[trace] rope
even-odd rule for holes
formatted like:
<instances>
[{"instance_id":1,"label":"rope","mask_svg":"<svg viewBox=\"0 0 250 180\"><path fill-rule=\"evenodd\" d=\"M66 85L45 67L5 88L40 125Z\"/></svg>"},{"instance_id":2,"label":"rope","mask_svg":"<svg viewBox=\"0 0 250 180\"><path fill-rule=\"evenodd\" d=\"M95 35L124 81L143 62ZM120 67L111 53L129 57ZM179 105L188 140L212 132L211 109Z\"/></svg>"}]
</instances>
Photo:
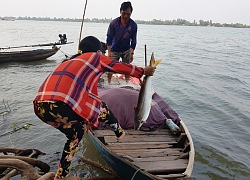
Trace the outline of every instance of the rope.
<instances>
[{"instance_id":1,"label":"rope","mask_svg":"<svg viewBox=\"0 0 250 180\"><path fill-rule=\"evenodd\" d=\"M136 175L140 170L144 170L145 169L141 169L139 168L134 174L132 178L130 179L133 180L134 179Z\"/></svg>"},{"instance_id":2,"label":"rope","mask_svg":"<svg viewBox=\"0 0 250 180\"><path fill-rule=\"evenodd\" d=\"M81 26L79 38L79 41L77 49L77 51L81 40L82 31L84 19L87 5L87 0L86 0L84 9L82 21Z\"/></svg>"},{"instance_id":3,"label":"rope","mask_svg":"<svg viewBox=\"0 0 250 180\"><path fill-rule=\"evenodd\" d=\"M68 58L68 55L65 53L60 49L59 48L60 52L62 52L63 55L67 58Z\"/></svg>"}]
</instances>

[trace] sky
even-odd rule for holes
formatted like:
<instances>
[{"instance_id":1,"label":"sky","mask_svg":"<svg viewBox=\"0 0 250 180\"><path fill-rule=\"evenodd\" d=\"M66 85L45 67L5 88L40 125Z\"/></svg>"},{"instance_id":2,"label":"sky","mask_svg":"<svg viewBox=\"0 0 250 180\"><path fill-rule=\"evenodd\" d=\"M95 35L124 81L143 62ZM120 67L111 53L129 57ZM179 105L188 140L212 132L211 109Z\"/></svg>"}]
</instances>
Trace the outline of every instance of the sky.
<instances>
[{"instance_id":1,"label":"sky","mask_svg":"<svg viewBox=\"0 0 250 180\"><path fill-rule=\"evenodd\" d=\"M130 0L134 9L131 18L135 20L151 20L155 19L160 20L175 20L179 18L187 20L191 22L195 21L204 20L204 21L211 20L215 23L240 23L250 25L250 0ZM86 0L0 0L0 17L8 16L21 17L27 16L31 17L70 18L82 18L86 1ZM100 18L117 18L120 14L119 10L122 2L127 0L87 0L87 4L84 18Z\"/></svg>"}]
</instances>

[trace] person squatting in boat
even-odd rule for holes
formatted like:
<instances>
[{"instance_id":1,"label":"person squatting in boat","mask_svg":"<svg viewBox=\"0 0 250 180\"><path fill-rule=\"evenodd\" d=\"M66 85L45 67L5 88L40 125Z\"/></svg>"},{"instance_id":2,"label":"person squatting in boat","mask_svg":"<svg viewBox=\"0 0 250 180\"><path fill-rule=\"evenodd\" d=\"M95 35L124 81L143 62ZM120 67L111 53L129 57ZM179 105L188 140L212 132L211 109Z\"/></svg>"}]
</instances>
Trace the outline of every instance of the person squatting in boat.
<instances>
[{"instance_id":1,"label":"person squatting in boat","mask_svg":"<svg viewBox=\"0 0 250 180\"><path fill-rule=\"evenodd\" d=\"M101 43L96 37L90 36L86 36L79 44L79 52L68 60L65 60L54 69L45 80L39 89L33 102L35 114L44 122L52 126L65 134L68 140L65 144L55 177L54 179L66 179L69 175L69 168L73 157L85 132L89 130L92 132L92 127L98 127L98 120L107 123L115 133L117 140L121 140L125 133L118 123L117 119L109 109L107 105L98 96L97 86L99 79L103 73L107 72L122 73L139 78L145 75L151 76L154 74L155 68L150 66L144 68L133 65L111 60L111 59L101 53ZM77 176L72 176L70 180L79 179ZM84 125L86 126L84 131Z\"/></svg>"}]
</instances>

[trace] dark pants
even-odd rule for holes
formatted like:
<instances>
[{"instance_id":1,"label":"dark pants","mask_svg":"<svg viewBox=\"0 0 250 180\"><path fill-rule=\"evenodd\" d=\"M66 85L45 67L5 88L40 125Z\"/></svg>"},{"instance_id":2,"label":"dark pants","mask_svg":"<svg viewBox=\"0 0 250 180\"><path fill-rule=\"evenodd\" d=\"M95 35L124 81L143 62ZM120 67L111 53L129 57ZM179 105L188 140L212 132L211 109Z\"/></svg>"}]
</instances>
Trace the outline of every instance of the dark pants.
<instances>
[{"instance_id":1,"label":"dark pants","mask_svg":"<svg viewBox=\"0 0 250 180\"><path fill-rule=\"evenodd\" d=\"M58 178L62 178L66 177L69 173L69 167L71 163L73 157L82 138L84 134L84 125L86 122L85 120L71 109L71 107L61 101L51 102L38 101L34 103L34 110L37 116L44 122L56 128L66 135L67 139L68 139L64 147L61 158L56 175ZM119 125L117 120L113 113L108 109L107 105L103 102L98 119L99 121L107 123L112 129L115 133L117 137L121 136L123 132Z\"/></svg>"}]
</instances>

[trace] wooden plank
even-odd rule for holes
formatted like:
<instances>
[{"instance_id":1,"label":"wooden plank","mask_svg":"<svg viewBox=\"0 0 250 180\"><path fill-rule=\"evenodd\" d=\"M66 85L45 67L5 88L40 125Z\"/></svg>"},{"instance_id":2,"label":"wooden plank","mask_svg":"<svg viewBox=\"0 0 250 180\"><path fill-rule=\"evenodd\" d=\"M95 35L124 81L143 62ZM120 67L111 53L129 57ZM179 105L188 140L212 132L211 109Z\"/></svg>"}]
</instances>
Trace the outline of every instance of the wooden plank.
<instances>
[{"instance_id":1,"label":"wooden plank","mask_svg":"<svg viewBox=\"0 0 250 180\"><path fill-rule=\"evenodd\" d=\"M117 149L113 150L113 152L119 153L134 154L139 154L148 153L148 152L152 154L157 154L155 153L163 154L167 154L174 153L183 154L182 151L182 149L178 148L166 148L162 149L149 149L151 150L147 149L125 149L127 150Z\"/></svg>"},{"instance_id":2,"label":"wooden plank","mask_svg":"<svg viewBox=\"0 0 250 180\"><path fill-rule=\"evenodd\" d=\"M165 135L163 134L178 138L178 135L174 135L169 129L159 129L155 131L151 131L149 132L137 130L129 129L130 130L125 130L126 134L129 135ZM101 134L101 136L110 135L114 135L114 132L111 130L95 130L95 132L96 136L100 136Z\"/></svg>"},{"instance_id":3,"label":"wooden plank","mask_svg":"<svg viewBox=\"0 0 250 180\"><path fill-rule=\"evenodd\" d=\"M125 159L129 159L128 160L133 162L134 161L147 162L149 163L153 161L172 161L180 159L179 156L169 155L171 156L164 156L148 157L132 157L128 155L126 156L121 156L125 158ZM188 159L185 160L188 162Z\"/></svg>"},{"instance_id":4,"label":"wooden plank","mask_svg":"<svg viewBox=\"0 0 250 180\"><path fill-rule=\"evenodd\" d=\"M187 135L185 133L181 133L177 141L177 144L175 144L175 147L183 147L185 142L187 139Z\"/></svg>"},{"instance_id":5,"label":"wooden plank","mask_svg":"<svg viewBox=\"0 0 250 180\"><path fill-rule=\"evenodd\" d=\"M171 144L172 143L176 143L176 138L173 138L166 135L160 135L156 136L154 135L150 136L152 135L143 136L129 135L125 135L123 139L122 138L121 143L124 142L167 142ZM116 138L113 134L113 136L105 136L105 142L108 143L112 143L117 142Z\"/></svg>"},{"instance_id":6,"label":"wooden plank","mask_svg":"<svg viewBox=\"0 0 250 180\"><path fill-rule=\"evenodd\" d=\"M167 142L128 142L118 141L116 142L107 144L107 146L112 145L110 146L115 145L121 144L124 145L129 145L133 146L140 145L153 145L158 143L162 144L171 145L172 147L173 144L172 143L170 144Z\"/></svg>"},{"instance_id":7,"label":"wooden plank","mask_svg":"<svg viewBox=\"0 0 250 180\"><path fill-rule=\"evenodd\" d=\"M187 152L181 151L184 153L178 158L183 159L189 159L189 152Z\"/></svg>"},{"instance_id":8,"label":"wooden plank","mask_svg":"<svg viewBox=\"0 0 250 180\"><path fill-rule=\"evenodd\" d=\"M128 134L135 135L163 135L161 134L169 135L174 137L178 137L178 135L174 135L169 129L159 129L155 131L141 131L135 130L129 129L131 130L126 130L124 131Z\"/></svg>"},{"instance_id":9,"label":"wooden plank","mask_svg":"<svg viewBox=\"0 0 250 180\"><path fill-rule=\"evenodd\" d=\"M171 148L174 146L166 143L156 143L150 144L146 143L136 144L126 144L122 142L121 143L109 144L107 146L109 149L114 150L118 149L120 150L124 150L131 149L129 150L138 149L158 149Z\"/></svg>"},{"instance_id":10,"label":"wooden plank","mask_svg":"<svg viewBox=\"0 0 250 180\"><path fill-rule=\"evenodd\" d=\"M189 152L191 148L190 147L190 143L186 143L183 149L183 152Z\"/></svg>"},{"instance_id":11,"label":"wooden plank","mask_svg":"<svg viewBox=\"0 0 250 180\"><path fill-rule=\"evenodd\" d=\"M94 130L95 134L95 136L101 136L110 135L114 135L114 132L111 130Z\"/></svg>"},{"instance_id":12,"label":"wooden plank","mask_svg":"<svg viewBox=\"0 0 250 180\"><path fill-rule=\"evenodd\" d=\"M119 152L113 151L116 153L120 156L124 156L128 155L132 157L133 158L142 158L155 157L159 157L172 156L179 157L184 153L176 151L168 152L149 152L151 151L145 152L133 152L135 153L130 152L122 151L124 152Z\"/></svg>"},{"instance_id":13,"label":"wooden plank","mask_svg":"<svg viewBox=\"0 0 250 180\"><path fill-rule=\"evenodd\" d=\"M185 171L187 166L187 161L182 159L177 159L179 160L171 161L158 161L147 163L149 162L137 162L139 161L133 162L136 166L137 166L149 172L150 173L154 173L152 174L159 173L175 173L173 172L181 173Z\"/></svg>"}]
</instances>

